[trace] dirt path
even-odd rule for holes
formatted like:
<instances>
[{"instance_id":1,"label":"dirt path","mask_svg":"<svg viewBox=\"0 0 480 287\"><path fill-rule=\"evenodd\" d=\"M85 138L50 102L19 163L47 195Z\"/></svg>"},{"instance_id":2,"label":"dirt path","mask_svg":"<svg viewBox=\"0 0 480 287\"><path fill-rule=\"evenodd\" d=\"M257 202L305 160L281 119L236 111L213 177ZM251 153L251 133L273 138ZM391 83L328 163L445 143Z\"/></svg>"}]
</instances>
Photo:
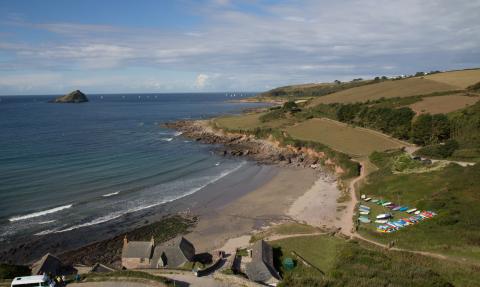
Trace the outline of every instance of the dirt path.
<instances>
[{"instance_id":1,"label":"dirt path","mask_svg":"<svg viewBox=\"0 0 480 287\"><path fill-rule=\"evenodd\" d=\"M356 196L356 192L355 185L366 177L367 175L365 167L365 163L358 161L360 165L360 175L356 178L350 182L348 189L350 195L350 199L347 203L345 211L337 222L337 226L340 228L340 232L348 236L352 236L354 234L355 230L354 218L355 210L358 200Z\"/></svg>"}]
</instances>

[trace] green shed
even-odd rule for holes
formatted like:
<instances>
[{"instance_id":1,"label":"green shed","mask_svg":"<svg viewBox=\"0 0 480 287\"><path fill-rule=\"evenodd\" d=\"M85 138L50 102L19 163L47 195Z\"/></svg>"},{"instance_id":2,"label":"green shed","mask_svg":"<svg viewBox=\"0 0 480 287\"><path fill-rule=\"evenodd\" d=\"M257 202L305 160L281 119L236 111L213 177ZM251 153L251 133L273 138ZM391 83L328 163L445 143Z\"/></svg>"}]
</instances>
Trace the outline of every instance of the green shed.
<instances>
[{"instance_id":1,"label":"green shed","mask_svg":"<svg viewBox=\"0 0 480 287\"><path fill-rule=\"evenodd\" d=\"M292 258L287 257L283 260L283 264L284 268L288 271L292 270L295 266L294 262Z\"/></svg>"}]
</instances>

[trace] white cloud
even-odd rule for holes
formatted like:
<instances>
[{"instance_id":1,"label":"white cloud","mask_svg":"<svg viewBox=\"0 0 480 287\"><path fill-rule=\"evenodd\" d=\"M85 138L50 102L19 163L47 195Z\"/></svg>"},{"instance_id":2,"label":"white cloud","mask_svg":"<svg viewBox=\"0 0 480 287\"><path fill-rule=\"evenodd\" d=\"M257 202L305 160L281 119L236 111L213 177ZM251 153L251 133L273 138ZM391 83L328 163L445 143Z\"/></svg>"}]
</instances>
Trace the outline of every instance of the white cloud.
<instances>
[{"instance_id":1,"label":"white cloud","mask_svg":"<svg viewBox=\"0 0 480 287\"><path fill-rule=\"evenodd\" d=\"M239 9L235 2L211 0L207 5L190 2L190 9L205 20L201 24L178 31L168 31L163 28L129 28L69 23L28 23L18 19L16 25L57 33L58 37L32 44L28 41L14 41L12 37L1 40L0 51L4 56L0 62L0 76L20 73L27 68L61 74L66 70L89 73L93 70L104 70L114 74L119 70L131 67L136 67L176 72L180 71L188 74L173 86L154 78L149 84L138 82L137 87L177 88L181 91L194 89L211 90L235 89L256 90L292 83L325 81L380 74L387 70L391 74L405 74L423 70L438 70L480 66L480 23L478 19L479 3L475 1L417 0L393 1L360 1L354 0L337 2L319 1L286 2L268 5L255 1L247 2L263 12L259 13ZM109 80L103 86L119 87L109 82L115 81L115 77L102 76ZM193 84L192 77L193 71L208 71L198 75Z\"/></svg>"},{"instance_id":2,"label":"white cloud","mask_svg":"<svg viewBox=\"0 0 480 287\"><path fill-rule=\"evenodd\" d=\"M208 83L209 76L206 74L201 73L197 75L195 82L195 87L198 89L204 89Z\"/></svg>"}]
</instances>

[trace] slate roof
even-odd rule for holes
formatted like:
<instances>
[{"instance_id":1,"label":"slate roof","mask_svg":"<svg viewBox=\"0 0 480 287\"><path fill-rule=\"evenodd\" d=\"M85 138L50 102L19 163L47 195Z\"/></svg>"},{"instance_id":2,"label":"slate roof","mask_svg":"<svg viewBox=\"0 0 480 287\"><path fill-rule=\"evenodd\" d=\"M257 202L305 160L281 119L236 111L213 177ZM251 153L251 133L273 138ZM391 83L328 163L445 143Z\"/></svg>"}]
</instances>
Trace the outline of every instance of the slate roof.
<instances>
[{"instance_id":1,"label":"slate roof","mask_svg":"<svg viewBox=\"0 0 480 287\"><path fill-rule=\"evenodd\" d=\"M106 273L115 271L116 270L100 263L96 263L91 269L90 272L93 273Z\"/></svg>"},{"instance_id":2,"label":"slate roof","mask_svg":"<svg viewBox=\"0 0 480 287\"><path fill-rule=\"evenodd\" d=\"M180 266L189 261L193 261L195 254L195 249L192 243L183 237L178 237L173 240L168 242L164 245L158 246L155 248L154 253L152 259L152 268L157 268L158 261L166 258L166 265L169 267L176 267Z\"/></svg>"},{"instance_id":3,"label":"slate roof","mask_svg":"<svg viewBox=\"0 0 480 287\"><path fill-rule=\"evenodd\" d=\"M255 243L252 248L252 262L246 265L246 273L249 279L253 281L260 282L265 282L273 280L279 280L279 275L274 267L273 260L273 250L271 246L264 241L260 240Z\"/></svg>"},{"instance_id":4,"label":"slate roof","mask_svg":"<svg viewBox=\"0 0 480 287\"><path fill-rule=\"evenodd\" d=\"M124 247L122 251L122 258L151 258L153 249L153 246L151 241L129 241Z\"/></svg>"},{"instance_id":5,"label":"slate roof","mask_svg":"<svg viewBox=\"0 0 480 287\"><path fill-rule=\"evenodd\" d=\"M77 270L70 265L65 265L55 256L49 253L47 253L39 260L33 263L31 267L31 271L32 275L40 275L44 274L56 276L57 275L63 275L76 274Z\"/></svg>"}]
</instances>

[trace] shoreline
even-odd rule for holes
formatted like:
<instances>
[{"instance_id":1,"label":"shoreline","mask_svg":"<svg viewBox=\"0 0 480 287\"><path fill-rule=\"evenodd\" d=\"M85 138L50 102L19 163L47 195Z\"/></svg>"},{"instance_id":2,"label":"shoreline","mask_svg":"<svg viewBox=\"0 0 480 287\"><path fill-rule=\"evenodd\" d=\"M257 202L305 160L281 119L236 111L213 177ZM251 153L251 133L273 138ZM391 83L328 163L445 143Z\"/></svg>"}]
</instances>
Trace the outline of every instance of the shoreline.
<instances>
[{"instance_id":1,"label":"shoreline","mask_svg":"<svg viewBox=\"0 0 480 287\"><path fill-rule=\"evenodd\" d=\"M9 249L0 251L0 261L19 263L30 263L48 252L61 255L70 253L75 259L87 255L88 249L105 242L118 239L119 234L132 232L153 223L159 222L167 217L180 214L198 219L194 227L184 236L196 246L197 252L210 252L223 246L230 240L239 237L248 236L260 230L281 222L303 222L318 227L331 229L336 227L338 211L336 201L340 193L334 173L326 170L318 164L318 155L304 150L294 150L276 145L268 140L260 140L244 135L229 135L214 131L204 125L206 121L182 121L165 125L182 132L182 136L204 143L212 144L212 149L221 155L246 158L247 164L238 170L192 194L146 211L128 215L103 225L93 226L59 235L51 234L28 240ZM321 209L322 218L318 218L317 209Z\"/></svg>"},{"instance_id":2,"label":"shoreline","mask_svg":"<svg viewBox=\"0 0 480 287\"><path fill-rule=\"evenodd\" d=\"M24 237L20 238L13 244L4 244L0 250L0 262L10 262L20 264L28 264L39 258L48 252L59 254L82 248L93 243L111 239L126 232L130 232L142 227L162 220L168 216L182 214L191 216L195 213L201 214L202 210L214 206L222 206L255 189L271 179L278 172L274 166L259 165L253 162L247 162L242 167L228 175L194 193L167 203L134 213L128 214L108 222L77 229L62 233L55 233L38 236ZM228 188L229 192L223 192ZM250 178L255 180L246 181Z\"/></svg>"}]
</instances>

